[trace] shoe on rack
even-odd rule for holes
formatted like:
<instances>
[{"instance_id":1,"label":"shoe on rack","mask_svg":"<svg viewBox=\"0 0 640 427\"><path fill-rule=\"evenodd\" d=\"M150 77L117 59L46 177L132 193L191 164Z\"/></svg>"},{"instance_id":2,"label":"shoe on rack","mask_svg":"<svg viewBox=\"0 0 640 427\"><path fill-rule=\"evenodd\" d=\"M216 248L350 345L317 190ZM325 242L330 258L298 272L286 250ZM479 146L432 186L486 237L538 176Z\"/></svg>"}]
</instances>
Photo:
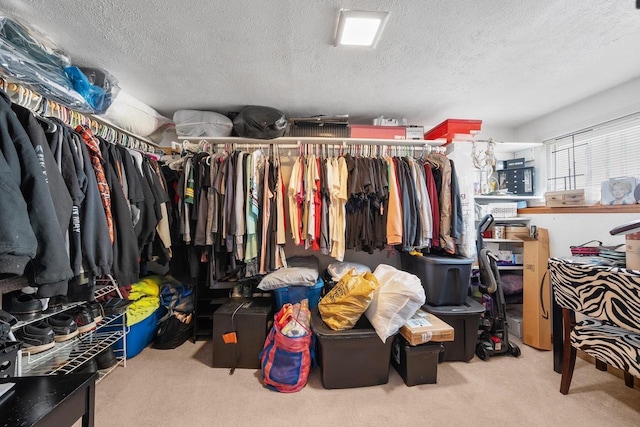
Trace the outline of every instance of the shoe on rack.
<instances>
[{"instance_id":1,"label":"shoe on rack","mask_svg":"<svg viewBox=\"0 0 640 427\"><path fill-rule=\"evenodd\" d=\"M87 303L87 306L91 312L92 315L96 323L100 323L103 319L103 315L104 311L101 305L101 304L96 301L92 301L92 302Z\"/></svg>"},{"instance_id":2,"label":"shoe on rack","mask_svg":"<svg viewBox=\"0 0 640 427\"><path fill-rule=\"evenodd\" d=\"M27 320L34 318L37 314L42 312L42 302L32 294L26 294L19 291L16 291L5 294L3 297L3 309L20 319Z\"/></svg>"},{"instance_id":3,"label":"shoe on rack","mask_svg":"<svg viewBox=\"0 0 640 427\"><path fill-rule=\"evenodd\" d=\"M79 333L85 333L96 329L96 323L91 313L90 309L84 306L80 306L73 311L73 319L77 325L77 329Z\"/></svg>"},{"instance_id":4,"label":"shoe on rack","mask_svg":"<svg viewBox=\"0 0 640 427\"><path fill-rule=\"evenodd\" d=\"M21 328L16 334L17 339L23 343L23 349L32 354L40 353L55 346L54 332L50 325L44 321L39 321L27 325Z\"/></svg>"},{"instance_id":5,"label":"shoe on rack","mask_svg":"<svg viewBox=\"0 0 640 427\"><path fill-rule=\"evenodd\" d=\"M125 313L127 308L133 302L127 299L115 298L110 298L103 306L105 316L116 314L120 314Z\"/></svg>"},{"instance_id":6,"label":"shoe on rack","mask_svg":"<svg viewBox=\"0 0 640 427\"><path fill-rule=\"evenodd\" d=\"M107 369L113 367L118 361L116 357L112 348L109 347L104 350L95 356L94 360L95 359L97 363L98 369Z\"/></svg>"},{"instance_id":7,"label":"shoe on rack","mask_svg":"<svg viewBox=\"0 0 640 427\"><path fill-rule=\"evenodd\" d=\"M67 296L61 295L57 295L59 296L54 296L49 299L47 307L44 311L46 313L55 313L59 311L63 308L65 304L68 304L68 300Z\"/></svg>"},{"instance_id":8,"label":"shoe on rack","mask_svg":"<svg viewBox=\"0 0 640 427\"><path fill-rule=\"evenodd\" d=\"M54 338L56 342L63 342L75 337L79 334L78 328L74 320L74 317L66 313L58 313L60 314L53 315L46 319L46 321L51 327L54 332Z\"/></svg>"},{"instance_id":9,"label":"shoe on rack","mask_svg":"<svg viewBox=\"0 0 640 427\"><path fill-rule=\"evenodd\" d=\"M231 296L233 298L243 298L242 289L243 288L241 284L235 284L233 287L233 288Z\"/></svg>"},{"instance_id":10,"label":"shoe on rack","mask_svg":"<svg viewBox=\"0 0 640 427\"><path fill-rule=\"evenodd\" d=\"M10 313L4 310L0 309L0 323L5 323L11 326L14 326L18 321L15 316L14 316Z\"/></svg>"},{"instance_id":11,"label":"shoe on rack","mask_svg":"<svg viewBox=\"0 0 640 427\"><path fill-rule=\"evenodd\" d=\"M98 366L94 356L73 370L72 373L76 374L76 373L80 374L81 373L94 373L98 371Z\"/></svg>"}]
</instances>

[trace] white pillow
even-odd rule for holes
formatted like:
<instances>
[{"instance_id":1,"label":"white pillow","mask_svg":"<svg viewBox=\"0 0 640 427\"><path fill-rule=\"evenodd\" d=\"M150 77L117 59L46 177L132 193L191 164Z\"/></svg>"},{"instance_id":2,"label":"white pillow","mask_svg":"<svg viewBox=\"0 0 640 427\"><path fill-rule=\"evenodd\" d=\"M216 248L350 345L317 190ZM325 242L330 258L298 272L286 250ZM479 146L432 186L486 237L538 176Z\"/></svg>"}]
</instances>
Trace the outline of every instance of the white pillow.
<instances>
[{"instance_id":1,"label":"white pillow","mask_svg":"<svg viewBox=\"0 0 640 427\"><path fill-rule=\"evenodd\" d=\"M115 99L107 110L101 117L125 130L146 138L150 134L163 125L171 121L146 104L121 90Z\"/></svg>"},{"instance_id":2,"label":"white pillow","mask_svg":"<svg viewBox=\"0 0 640 427\"><path fill-rule=\"evenodd\" d=\"M179 110L174 113L173 118L177 135L189 137L222 137L231 135L233 127L233 122L227 117L219 113L210 111L188 110Z\"/></svg>"},{"instance_id":3,"label":"white pillow","mask_svg":"<svg viewBox=\"0 0 640 427\"><path fill-rule=\"evenodd\" d=\"M317 283L318 277L318 271L312 268L298 267L291 267L289 268L282 268L266 275L261 281L258 286L259 289L264 290L271 290L289 286L313 286Z\"/></svg>"},{"instance_id":4,"label":"white pillow","mask_svg":"<svg viewBox=\"0 0 640 427\"><path fill-rule=\"evenodd\" d=\"M395 335L398 331L416 312L425 302L426 298L424 289L419 278L414 275L384 264L380 264L373 273L380 285L374 293L373 300L365 312L366 316L383 342L389 337Z\"/></svg>"}]
</instances>

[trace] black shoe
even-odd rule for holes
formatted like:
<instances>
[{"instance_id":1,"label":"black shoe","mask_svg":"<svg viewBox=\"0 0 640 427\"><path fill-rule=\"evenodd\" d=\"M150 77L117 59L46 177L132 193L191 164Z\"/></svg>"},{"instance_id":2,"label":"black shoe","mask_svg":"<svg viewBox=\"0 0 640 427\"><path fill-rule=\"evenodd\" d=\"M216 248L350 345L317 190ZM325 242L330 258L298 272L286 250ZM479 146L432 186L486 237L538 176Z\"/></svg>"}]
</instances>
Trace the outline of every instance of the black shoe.
<instances>
[{"instance_id":1,"label":"black shoe","mask_svg":"<svg viewBox=\"0 0 640 427\"><path fill-rule=\"evenodd\" d=\"M80 306L73 311L73 320L75 321L79 333L85 333L96 329L96 323L91 313L90 309L84 306Z\"/></svg>"},{"instance_id":2,"label":"black shoe","mask_svg":"<svg viewBox=\"0 0 640 427\"><path fill-rule=\"evenodd\" d=\"M51 327L44 321L38 321L25 326L16 332L16 336L23 344L23 349L32 354L38 353L49 349L55 346L54 333Z\"/></svg>"},{"instance_id":3,"label":"black shoe","mask_svg":"<svg viewBox=\"0 0 640 427\"><path fill-rule=\"evenodd\" d=\"M71 372L74 373L94 373L98 371L98 366L96 362L95 357L92 357L92 358L86 361Z\"/></svg>"},{"instance_id":4,"label":"black shoe","mask_svg":"<svg viewBox=\"0 0 640 427\"><path fill-rule=\"evenodd\" d=\"M73 317L69 314L65 313L61 313L52 316L46 319L46 322L50 325L54 332L55 337L54 338L56 342L66 341L78 335L79 333L78 328L75 322Z\"/></svg>"},{"instance_id":5,"label":"black shoe","mask_svg":"<svg viewBox=\"0 0 640 427\"><path fill-rule=\"evenodd\" d=\"M13 315L8 312L1 309L0 310L0 323L4 322L5 323L11 325L9 326L14 326L18 321Z\"/></svg>"},{"instance_id":6,"label":"black shoe","mask_svg":"<svg viewBox=\"0 0 640 427\"><path fill-rule=\"evenodd\" d=\"M3 309L21 319L27 320L33 318L37 314L42 312L42 305L41 301L31 294L25 294L20 291L16 291L3 295Z\"/></svg>"},{"instance_id":7,"label":"black shoe","mask_svg":"<svg viewBox=\"0 0 640 427\"><path fill-rule=\"evenodd\" d=\"M65 304L68 304L68 299L66 296L58 295L60 296L56 296L49 298L48 304L46 310L43 311L46 313L55 313L59 311L63 308Z\"/></svg>"},{"instance_id":8,"label":"black shoe","mask_svg":"<svg viewBox=\"0 0 640 427\"><path fill-rule=\"evenodd\" d=\"M127 307L133 302L127 299L116 298L112 298L107 301L103 306L105 315L120 314L125 313L127 308Z\"/></svg>"},{"instance_id":9,"label":"black shoe","mask_svg":"<svg viewBox=\"0 0 640 427\"><path fill-rule=\"evenodd\" d=\"M107 369L113 367L118 361L111 347L109 347L94 357L97 363L98 369Z\"/></svg>"},{"instance_id":10,"label":"black shoe","mask_svg":"<svg viewBox=\"0 0 640 427\"><path fill-rule=\"evenodd\" d=\"M101 305L101 304L96 301L88 302L87 306L91 312L93 318L96 323L100 323L103 319L103 309Z\"/></svg>"}]
</instances>

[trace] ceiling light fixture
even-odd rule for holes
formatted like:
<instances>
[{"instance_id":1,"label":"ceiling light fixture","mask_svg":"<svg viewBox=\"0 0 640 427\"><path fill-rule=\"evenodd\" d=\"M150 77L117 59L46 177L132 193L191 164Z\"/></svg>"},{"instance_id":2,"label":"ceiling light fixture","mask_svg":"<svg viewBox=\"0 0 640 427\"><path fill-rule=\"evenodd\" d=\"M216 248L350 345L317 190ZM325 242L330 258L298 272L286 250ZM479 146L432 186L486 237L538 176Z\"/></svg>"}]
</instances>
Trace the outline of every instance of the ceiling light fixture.
<instances>
[{"instance_id":1,"label":"ceiling light fixture","mask_svg":"<svg viewBox=\"0 0 640 427\"><path fill-rule=\"evenodd\" d=\"M335 38L335 46L352 46L368 48L375 48L380 38L382 32L389 16L389 12L377 12L346 10L342 9L340 12Z\"/></svg>"}]
</instances>

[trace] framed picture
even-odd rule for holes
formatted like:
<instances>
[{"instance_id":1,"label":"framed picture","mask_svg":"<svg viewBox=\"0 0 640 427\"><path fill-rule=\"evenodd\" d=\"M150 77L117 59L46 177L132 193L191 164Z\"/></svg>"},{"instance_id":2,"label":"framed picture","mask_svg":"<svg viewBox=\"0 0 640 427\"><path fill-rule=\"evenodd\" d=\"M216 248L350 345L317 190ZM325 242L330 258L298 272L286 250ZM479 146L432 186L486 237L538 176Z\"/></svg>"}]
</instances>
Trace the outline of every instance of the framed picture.
<instances>
[{"instance_id":1,"label":"framed picture","mask_svg":"<svg viewBox=\"0 0 640 427\"><path fill-rule=\"evenodd\" d=\"M500 170L502 171L498 171L498 188L499 190L503 190L507 189L507 172L504 170Z\"/></svg>"},{"instance_id":2,"label":"framed picture","mask_svg":"<svg viewBox=\"0 0 640 427\"><path fill-rule=\"evenodd\" d=\"M636 203L636 199L634 195L634 191L638 183L636 177L622 177L618 178L613 178L602 182L601 187L601 205L621 205L634 204Z\"/></svg>"}]
</instances>

